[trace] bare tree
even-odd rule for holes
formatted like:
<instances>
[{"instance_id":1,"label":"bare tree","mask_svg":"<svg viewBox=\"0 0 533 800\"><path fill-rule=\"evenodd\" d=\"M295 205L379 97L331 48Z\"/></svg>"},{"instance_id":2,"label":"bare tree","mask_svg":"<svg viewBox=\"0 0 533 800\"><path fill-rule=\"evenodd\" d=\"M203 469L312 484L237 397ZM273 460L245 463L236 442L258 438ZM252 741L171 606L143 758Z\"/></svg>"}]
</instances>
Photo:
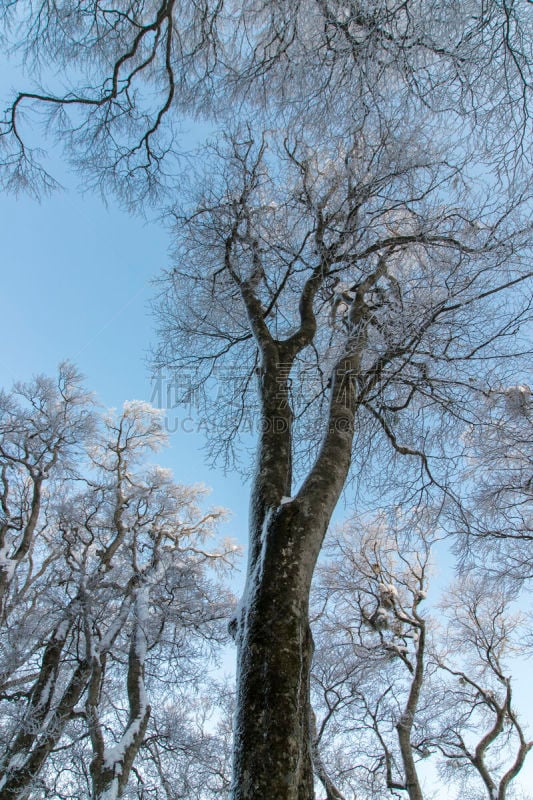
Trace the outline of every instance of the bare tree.
<instances>
[{"instance_id":1,"label":"bare tree","mask_svg":"<svg viewBox=\"0 0 533 800\"><path fill-rule=\"evenodd\" d=\"M526 152L531 82L531 27L527 0L437 3L429 0L412 5L378 0L364 4L334 0L273 0L267 4L249 0L237 6L217 0L199 0L195 2L131 0L103 4L97 0L63 0L55 3L3 2L4 44L45 80L46 88L36 82L17 94L6 110L1 131L5 182L12 189L49 188L55 184L31 144L24 121L29 107L51 119L59 140L76 162L90 169L89 182L110 186L125 198L148 197L162 187L173 188L181 156L175 142L184 116L199 115L224 121L251 110L309 121L316 127L346 131L370 110L387 124L406 112L437 136L450 128L461 130L462 146L471 135L484 160L515 171ZM397 99L407 99L403 111Z\"/></svg>"},{"instance_id":2,"label":"bare tree","mask_svg":"<svg viewBox=\"0 0 533 800\"><path fill-rule=\"evenodd\" d=\"M417 519L403 516L394 520L384 515L370 523L354 519L331 544L332 559L321 568L314 604L318 614L314 627L317 649L313 670L313 699L317 715L316 752L320 754L318 777L328 776L325 786L328 798L385 795L423 799L423 765L427 759L466 792L468 786L479 794L481 788L489 800L504 800L522 768L531 746L514 704L509 659L525 653L524 616L513 610L514 596L473 575L461 578L444 596L440 606L447 616L439 619L422 610L431 581L431 519L426 513ZM328 790L328 784L336 787L337 794Z\"/></svg>"},{"instance_id":3,"label":"bare tree","mask_svg":"<svg viewBox=\"0 0 533 800\"><path fill-rule=\"evenodd\" d=\"M139 765L142 769L145 780L142 787L143 796L156 800L162 796L167 800L177 800L183 796L191 800L208 800L212 798L227 798L231 781L231 746L234 705L233 684L212 682L205 695L198 694L192 703L189 695L184 694L182 702L168 707L163 714L159 713L159 722L149 733L139 755Z\"/></svg>"},{"instance_id":4,"label":"bare tree","mask_svg":"<svg viewBox=\"0 0 533 800\"><path fill-rule=\"evenodd\" d=\"M360 519L345 527L331 544L332 559L320 568L320 580L315 594L317 655L313 669L313 695L320 721L316 739L317 752L324 747L333 763L330 770L343 787L374 793L397 795L403 793L412 800L422 800L423 793L416 763L428 749L425 726L428 710L435 703L435 693L430 697L427 690L428 676L434 671L428 663L428 619L419 609L427 594L430 569L429 557L431 544L429 537L417 537L415 520L397 520L396 524L384 514L369 524ZM345 655L331 671L327 654L340 649ZM344 776L341 764L352 759ZM419 521L421 525L429 523L427 518ZM357 758L358 750L365 757Z\"/></svg>"},{"instance_id":5,"label":"bare tree","mask_svg":"<svg viewBox=\"0 0 533 800\"><path fill-rule=\"evenodd\" d=\"M403 456L412 493L433 486L446 487L446 465L453 457L443 424L465 424L473 389L466 375L505 342L511 322L498 298L523 280L516 259L519 231L503 233L511 217L487 219L488 207L467 210L437 202L445 183L450 192L456 171L428 154L424 158L407 133L400 142L391 136L378 142L364 129L340 150L312 149L286 139L271 158L265 139L257 144L245 137L231 139L215 179L206 178L190 213L179 217L180 243L177 268L167 276L162 295L163 347L159 363L196 372L197 390L205 389L206 414L210 416L209 380L218 365L232 363L234 395L226 400L226 420L214 428L213 450L231 440L245 409L256 405L251 393L258 387L261 436L252 496L248 580L236 631L240 650L234 797L251 797L266 792L283 798L312 796L312 775L308 741L307 680L311 649L307 613L310 582L326 529L352 464L362 483L374 449L374 464L381 469L379 492L394 491L394 482L386 478L391 456ZM522 313L511 302L513 325ZM287 706L295 713L287 725ZM281 643L274 654L270 642Z\"/></svg>"},{"instance_id":6,"label":"bare tree","mask_svg":"<svg viewBox=\"0 0 533 800\"><path fill-rule=\"evenodd\" d=\"M82 388L80 376L70 364L60 366L57 382L42 376L30 384L17 384L11 394L0 392L0 466L1 470L0 563L0 612L2 621L18 606L24 602L24 597L34 582L39 580L42 571L55 556L49 545L43 548L40 526L48 501L47 484L51 483L57 491L57 481L69 471L73 456L83 448L86 437L91 433L93 425L89 394Z\"/></svg>"},{"instance_id":7,"label":"bare tree","mask_svg":"<svg viewBox=\"0 0 533 800\"><path fill-rule=\"evenodd\" d=\"M95 800L111 800L124 794L140 749L150 732L153 699L164 705L179 691L179 680L190 687L201 686L207 662L225 636L232 596L209 576L210 564L230 564L236 548L230 543L207 550L202 542L215 532L222 510L202 511L197 502L203 489L176 485L169 471L145 465L147 453L164 443L161 414L144 402L128 402L119 418L111 414L87 437L85 465L82 451L71 465L72 478L65 471L68 461L63 464L61 488L37 514L34 554L29 567L15 562L6 599L2 665L3 753L0 765L0 797L21 799L38 795L52 778L56 792L73 797L81 790L74 765L77 758L85 765L86 789ZM30 441L41 411L37 405L20 426L21 439ZM52 383L37 381L48 408L53 402ZM18 631L17 624L21 613L29 617ZM161 715L154 710L155 726L160 725ZM9 653L9 642L23 641ZM81 445L72 429L72 445Z\"/></svg>"},{"instance_id":8,"label":"bare tree","mask_svg":"<svg viewBox=\"0 0 533 800\"><path fill-rule=\"evenodd\" d=\"M533 531L532 517L533 503L533 489L531 477L533 462L533 425L531 391L527 384L486 387L484 401L480 404L478 417L469 428L465 437L467 461L460 477L471 489L463 494L462 504L450 507L451 528L458 534L458 547L467 563L472 561L486 573L515 585L528 584L532 576L533 558L531 546Z\"/></svg>"},{"instance_id":9,"label":"bare tree","mask_svg":"<svg viewBox=\"0 0 533 800\"><path fill-rule=\"evenodd\" d=\"M462 577L442 601L450 621L446 632L446 645L436 659L441 671L449 677L445 689L448 705L446 726L434 743L445 757L445 773L465 786L473 777L484 786L488 800L508 798L512 782L520 773L533 742L527 739L526 732L514 705L513 684L509 661L511 656L525 652L525 616L513 608L514 594L485 580Z\"/></svg>"}]
</instances>

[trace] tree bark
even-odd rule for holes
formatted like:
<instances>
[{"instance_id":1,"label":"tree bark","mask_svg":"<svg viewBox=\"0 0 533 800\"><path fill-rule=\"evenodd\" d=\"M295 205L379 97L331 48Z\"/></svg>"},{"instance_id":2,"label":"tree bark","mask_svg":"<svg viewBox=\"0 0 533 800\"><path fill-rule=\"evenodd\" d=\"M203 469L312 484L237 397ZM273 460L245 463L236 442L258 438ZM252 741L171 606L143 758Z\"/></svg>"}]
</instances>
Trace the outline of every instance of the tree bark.
<instances>
[{"instance_id":1,"label":"tree bark","mask_svg":"<svg viewBox=\"0 0 533 800\"><path fill-rule=\"evenodd\" d=\"M301 568L301 556L293 510L288 503L273 514L265 531L267 542L255 575L250 578L239 638L239 663L233 800L256 800L267 797L271 800L310 800L314 797L310 734L309 677L313 648L308 616L309 578Z\"/></svg>"},{"instance_id":2,"label":"tree bark","mask_svg":"<svg viewBox=\"0 0 533 800\"><path fill-rule=\"evenodd\" d=\"M259 392L262 408L262 425L255 482L252 492L247 582L237 626L238 662L232 800L314 800L310 703L310 672L313 648L308 611L310 589L314 568L334 509L343 488L351 462L355 412L358 403L356 376L360 374L370 310L364 299L364 286L359 288L350 313L351 332L344 351L331 372L330 401L322 443L313 464L296 496L292 498L292 409L290 404L289 375L297 354L312 342L316 327L312 301L329 267L322 261L305 284L299 303L301 325L287 341L274 340L265 322L262 308L249 282L239 280L231 264L231 237L226 266L239 286L260 355Z\"/></svg>"},{"instance_id":3,"label":"tree bark","mask_svg":"<svg viewBox=\"0 0 533 800\"><path fill-rule=\"evenodd\" d=\"M232 800L314 800L309 686L313 647L308 614L309 594L314 569L332 513L342 490L349 469L353 436L354 404L351 390L346 398L346 377L351 375L357 358L343 358L333 379L328 428L314 465L296 496L290 499L282 494L290 492L290 426L280 434L263 437L260 447L259 471L252 497L251 543L246 587L240 617L237 621L238 662L237 695ZM269 459L275 449L285 458Z\"/></svg>"},{"instance_id":4,"label":"tree bark","mask_svg":"<svg viewBox=\"0 0 533 800\"><path fill-rule=\"evenodd\" d=\"M47 758L59 740L67 723L87 684L90 671L90 663L83 659L77 665L45 729L39 733L36 744L31 752L27 752L25 760L8 763L7 768L1 778L2 782L0 788L0 800L25 800L29 795L33 781L38 775Z\"/></svg>"},{"instance_id":5,"label":"tree bark","mask_svg":"<svg viewBox=\"0 0 533 800\"><path fill-rule=\"evenodd\" d=\"M424 800L419 780L411 742L411 735L424 678L424 662L426 635L425 620L418 615L415 607L412 614L416 620L419 637L416 655L415 669L406 706L396 727L397 731L405 777L405 786L410 800Z\"/></svg>"},{"instance_id":6,"label":"tree bark","mask_svg":"<svg viewBox=\"0 0 533 800\"><path fill-rule=\"evenodd\" d=\"M144 739L152 708L147 702L144 673L147 642L145 629L148 618L148 586L142 586L137 592L135 599L135 621L131 634L128 662L127 689L129 712L128 720L119 739L109 752L105 750L103 727L98 715L98 705L105 668L103 658L99 655L93 659L93 668L86 707L93 750L93 757L90 767L93 800L113 800L122 797L128 782L133 763Z\"/></svg>"}]
</instances>

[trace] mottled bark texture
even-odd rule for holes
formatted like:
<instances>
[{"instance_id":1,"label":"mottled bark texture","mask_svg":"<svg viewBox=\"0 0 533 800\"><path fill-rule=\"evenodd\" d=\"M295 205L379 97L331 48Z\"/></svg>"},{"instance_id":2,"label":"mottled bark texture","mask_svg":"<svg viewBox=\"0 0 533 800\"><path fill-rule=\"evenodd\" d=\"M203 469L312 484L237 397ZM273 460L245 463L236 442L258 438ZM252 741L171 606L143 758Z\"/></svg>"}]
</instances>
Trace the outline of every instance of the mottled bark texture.
<instances>
[{"instance_id":1,"label":"mottled bark texture","mask_svg":"<svg viewBox=\"0 0 533 800\"><path fill-rule=\"evenodd\" d=\"M332 381L328 427L314 465L296 496L291 498L291 419L287 383L276 364L286 363L275 346L261 380L264 425L259 450L259 466L252 496L250 553L246 588L238 625L238 697L235 734L233 800L310 800L314 798L309 686L313 647L308 614L309 595L314 567L334 508L344 484L349 467L353 434L354 392L346 392L346 382L353 388L352 377L359 357L355 351L340 361Z\"/></svg>"},{"instance_id":2,"label":"mottled bark texture","mask_svg":"<svg viewBox=\"0 0 533 800\"><path fill-rule=\"evenodd\" d=\"M269 539L254 585L250 586L240 644L239 665L239 698L236 735L238 743L235 760L235 771L239 778L234 791L235 799L268 797L290 800L311 800L313 796L313 774L309 748L309 674L312 655L312 640L309 627L307 603L308 590L299 567L299 548L292 522L292 513L285 505L269 521L265 532Z\"/></svg>"},{"instance_id":3,"label":"mottled bark texture","mask_svg":"<svg viewBox=\"0 0 533 800\"><path fill-rule=\"evenodd\" d=\"M260 359L258 391L262 407L262 422L256 476L251 499L250 545L246 588L237 625L238 659L237 702L234 748L232 800L312 800L314 796L309 689L312 646L308 615L309 596L313 572L333 510L343 488L351 461L355 409L357 405L356 386L370 313L362 288L354 299L350 313L350 329L343 352L331 372L329 407L322 442L313 465L296 495L292 498L292 410L290 400L290 372L297 354L312 344L317 325L312 304L329 266L321 260L303 286L299 305L300 325L286 340L275 339L265 321L264 312L250 281L240 279L230 260L235 231L228 241L226 266L240 290Z\"/></svg>"}]
</instances>

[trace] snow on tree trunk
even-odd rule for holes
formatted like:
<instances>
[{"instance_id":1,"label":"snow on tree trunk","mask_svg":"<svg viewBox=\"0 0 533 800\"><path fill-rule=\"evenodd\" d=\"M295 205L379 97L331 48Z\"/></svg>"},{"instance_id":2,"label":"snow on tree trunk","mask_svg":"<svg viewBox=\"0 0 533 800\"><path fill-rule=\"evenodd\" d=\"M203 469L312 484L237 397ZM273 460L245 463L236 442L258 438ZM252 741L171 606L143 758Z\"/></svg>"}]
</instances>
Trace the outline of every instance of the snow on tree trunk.
<instances>
[{"instance_id":1,"label":"snow on tree trunk","mask_svg":"<svg viewBox=\"0 0 533 800\"><path fill-rule=\"evenodd\" d=\"M76 668L44 730L33 729L34 749L30 752L19 751L14 757L10 759L4 771L0 773L0 800L25 800L28 796L28 789L59 740L75 706L79 701L87 682L89 671L89 664L82 659Z\"/></svg>"},{"instance_id":2,"label":"snow on tree trunk","mask_svg":"<svg viewBox=\"0 0 533 800\"><path fill-rule=\"evenodd\" d=\"M281 367L287 364L290 347L278 348L260 326L258 338L262 346L264 361L261 384L264 426L259 446L259 463L253 492L247 584L237 625L237 639L239 647L232 800L310 800L314 799L310 709L310 671L313 647L308 615L309 594L314 568L331 516L344 484L350 463L355 402L353 375L359 365L361 336L351 352L340 359L332 379L328 426L315 462L295 497L291 499L292 419L287 378ZM253 298L250 303L253 318Z\"/></svg>"},{"instance_id":3,"label":"snow on tree trunk","mask_svg":"<svg viewBox=\"0 0 533 800\"><path fill-rule=\"evenodd\" d=\"M91 764L91 776L93 784L93 800L115 800L121 796L127 784L133 763L144 738L151 710L147 702L144 680L144 672L147 646L146 635L146 627L148 623L148 586L143 586L137 591L135 603L135 622L132 632L128 663L127 688L129 707L129 718L120 741L113 747L103 749L103 738L100 725L95 719L93 725L99 729L92 741L98 743L95 756Z\"/></svg>"},{"instance_id":4,"label":"snow on tree trunk","mask_svg":"<svg viewBox=\"0 0 533 800\"><path fill-rule=\"evenodd\" d=\"M250 578L239 641L238 702L235 731L234 800L249 800L268 797L274 800L310 800L314 797L310 739L309 674L313 648L308 616L309 579L300 568L300 545L295 534L295 528L285 503L266 525L267 544L254 574Z\"/></svg>"}]
</instances>

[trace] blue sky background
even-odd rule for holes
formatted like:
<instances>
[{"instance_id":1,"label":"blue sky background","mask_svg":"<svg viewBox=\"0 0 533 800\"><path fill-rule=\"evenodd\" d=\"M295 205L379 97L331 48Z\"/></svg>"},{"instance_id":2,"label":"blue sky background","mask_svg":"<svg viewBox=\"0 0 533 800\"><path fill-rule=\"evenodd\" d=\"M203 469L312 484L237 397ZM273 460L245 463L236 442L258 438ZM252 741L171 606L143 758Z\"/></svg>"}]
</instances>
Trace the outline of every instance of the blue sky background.
<instances>
[{"instance_id":1,"label":"blue sky background","mask_svg":"<svg viewBox=\"0 0 533 800\"><path fill-rule=\"evenodd\" d=\"M87 385L103 405L118 407L127 399L151 400L155 386L150 379L148 349L154 338L149 302L155 290L150 281L169 263L169 236L163 226L136 218L92 194L81 195L76 189L76 178L61 175L71 187L39 202L27 197L0 196L0 289L3 345L0 351L0 385L8 389L14 381L30 379L36 373L54 374L59 363L66 359L73 361L85 376ZM158 461L173 469L177 480L184 483L203 482L214 489L209 502L231 508L233 516L224 533L245 541L248 495L240 476L225 475L207 468L201 448L202 436L182 431L171 435L170 448L157 455ZM174 430L175 415L169 421L169 429Z\"/></svg>"}]
</instances>

